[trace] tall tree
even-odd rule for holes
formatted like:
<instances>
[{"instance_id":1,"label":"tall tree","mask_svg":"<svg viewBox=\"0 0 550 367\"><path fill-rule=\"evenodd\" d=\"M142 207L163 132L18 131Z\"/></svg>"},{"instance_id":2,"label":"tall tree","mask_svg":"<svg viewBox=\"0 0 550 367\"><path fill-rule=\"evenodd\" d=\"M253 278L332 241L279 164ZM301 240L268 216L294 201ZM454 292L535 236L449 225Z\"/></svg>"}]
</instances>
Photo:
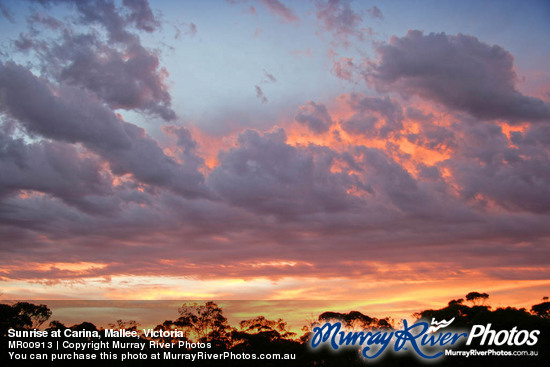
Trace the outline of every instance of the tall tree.
<instances>
[{"instance_id":1,"label":"tall tree","mask_svg":"<svg viewBox=\"0 0 550 367\"><path fill-rule=\"evenodd\" d=\"M228 332L230 328L221 308L215 303L210 301L202 305L196 303L189 305L185 303L178 310L180 317L174 323L175 325L189 329L196 337L196 341L212 341L210 342L220 341L224 343L228 341Z\"/></svg>"}]
</instances>

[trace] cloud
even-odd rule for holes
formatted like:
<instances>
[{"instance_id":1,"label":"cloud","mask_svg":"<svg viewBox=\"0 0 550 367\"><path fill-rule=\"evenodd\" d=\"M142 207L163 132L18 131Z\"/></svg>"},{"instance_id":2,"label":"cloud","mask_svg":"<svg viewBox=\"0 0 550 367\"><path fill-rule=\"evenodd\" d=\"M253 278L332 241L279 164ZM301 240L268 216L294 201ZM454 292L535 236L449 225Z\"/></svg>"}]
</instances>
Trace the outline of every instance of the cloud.
<instances>
[{"instance_id":1,"label":"cloud","mask_svg":"<svg viewBox=\"0 0 550 367\"><path fill-rule=\"evenodd\" d=\"M268 82L274 83L278 80L271 74L265 70L264 71L264 76L267 78L262 82L270 83Z\"/></svg>"},{"instance_id":2,"label":"cloud","mask_svg":"<svg viewBox=\"0 0 550 367\"><path fill-rule=\"evenodd\" d=\"M124 131L122 123L109 109L104 107L94 96L79 88L66 86L56 87L45 80L37 77L26 68L11 62L0 64L0 74L2 99L1 110L21 122L30 133L39 134L48 138L57 139L71 143L82 142L98 148L124 149L130 147L130 141Z\"/></svg>"},{"instance_id":3,"label":"cloud","mask_svg":"<svg viewBox=\"0 0 550 367\"><path fill-rule=\"evenodd\" d=\"M443 166L451 172L463 198L483 208L496 206L512 212L550 213L550 161L547 154L548 141L542 144L532 144L528 143L530 137L535 135L548 138L548 127L531 126L524 134L515 134L514 138L515 147L510 146L509 139L503 132L500 126L489 124L467 124L455 126L454 132L457 136L456 143L456 149L452 158L446 161Z\"/></svg>"},{"instance_id":4,"label":"cloud","mask_svg":"<svg viewBox=\"0 0 550 367\"><path fill-rule=\"evenodd\" d=\"M158 56L137 45L128 49L123 53L113 49L106 48L99 44L86 44L85 38L80 49L75 47L74 43L79 41L75 39L60 47L67 52L63 55L69 59L59 60L64 67L59 70L57 77L60 81L73 85L83 86L95 93L113 108L131 109L142 110L159 116L168 121L175 119L175 112L170 108L171 98L164 83L166 74L165 70L159 68L159 61ZM83 50L85 46L89 46L89 50ZM56 54L52 61L58 58ZM55 52L61 52L58 48Z\"/></svg>"},{"instance_id":5,"label":"cloud","mask_svg":"<svg viewBox=\"0 0 550 367\"><path fill-rule=\"evenodd\" d=\"M384 19L384 17L381 11L377 6L373 6L372 8L368 9L367 8L367 13L374 19L380 19L380 20Z\"/></svg>"},{"instance_id":6,"label":"cloud","mask_svg":"<svg viewBox=\"0 0 550 367\"><path fill-rule=\"evenodd\" d=\"M46 14L38 13L34 13L29 17L28 21L31 25L40 24L44 25L47 28L53 30L57 30L63 26L62 22L55 18Z\"/></svg>"},{"instance_id":7,"label":"cloud","mask_svg":"<svg viewBox=\"0 0 550 367\"><path fill-rule=\"evenodd\" d=\"M204 165L204 159L197 154L198 143L193 138L189 129L179 126L166 126L163 130L167 133L177 138L175 145L176 151L179 155L179 157L185 164L190 169L200 170Z\"/></svg>"},{"instance_id":8,"label":"cloud","mask_svg":"<svg viewBox=\"0 0 550 367\"><path fill-rule=\"evenodd\" d=\"M184 23L181 23L180 26L183 26L188 29L184 32L184 35L188 35L188 36L192 37L196 36L197 32L198 32L196 24L192 22L188 24ZM173 38L177 40L181 38L182 31L178 26L174 26L176 32Z\"/></svg>"},{"instance_id":9,"label":"cloud","mask_svg":"<svg viewBox=\"0 0 550 367\"><path fill-rule=\"evenodd\" d=\"M332 119L326 108L323 104L318 104L312 101L308 101L306 105L300 106L295 116L295 120L308 126L308 128L317 133L323 133L328 131L330 127L333 123Z\"/></svg>"},{"instance_id":10,"label":"cloud","mask_svg":"<svg viewBox=\"0 0 550 367\"><path fill-rule=\"evenodd\" d=\"M419 133L410 133L406 135L408 141L415 144L415 145L424 147L430 150L439 151L445 151L451 148L456 148L456 136L453 130L446 127L426 123L419 125Z\"/></svg>"},{"instance_id":11,"label":"cloud","mask_svg":"<svg viewBox=\"0 0 550 367\"><path fill-rule=\"evenodd\" d=\"M480 41L476 37L459 34L455 36L442 33L425 35L420 31L409 31L405 37L392 37L389 43L377 46L378 59L370 61L363 74L368 84L374 86L380 91L393 91L405 95L416 95L442 104L456 111L463 111L481 119L502 119L512 123L527 121L533 122L544 121L550 119L550 106L541 100L521 94L516 87L517 78L514 68L512 55L498 45L491 46Z\"/></svg>"},{"instance_id":12,"label":"cloud","mask_svg":"<svg viewBox=\"0 0 550 367\"><path fill-rule=\"evenodd\" d=\"M146 134L143 129L123 121L86 90L70 86L55 86L35 76L24 67L10 62L0 65L1 97L0 110L23 125L28 133L70 143L80 143L109 162L111 170L115 175L123 175L129 173L145 183L169 188L183 195L192 196L204 195L205 191L202 187L203 177L195 168L177 164L174 160L166 156L156 142Z\"/></svg>"},{"instance_id":13,"label":"cloud","mask_svg":"<svg viewBox=\"0 0 550 367\"><path fill-rule=\"evenodd\" d=\"M108 32L110 41L122 43L135 42L138 37L127 30L128 26L132 26L139 30L151 33L160 26L160 22L154 17L147 0L123 0L123 8L117 9L115 3L109 0L93 0L89 1L69 0L33 0L45 6L52 4L66 3L74 6L81 16L79 21L85 24L101 24Z\"/></svg>"},{"instance_id":14,"label":"cloud","mask_svg":"<svg viewBox=\"0 0 550 367\"><path fill-rule=\"evenodd\" d=\"M277 79L271 74L264 69L264 79L261 80L259 84L255 85L256 97L260 99L262 103L267 103L268 99L260 85L262 84L271 83L276 83Z\"/></svg>"},{"instance_id":15,"label":"cloud","mask_svg":"<svg viewBox=\"0 0 550 367\"><path fill-rule=\"evenodd\" d=\"M87 2L66 0L74 6L80 15L79 21L81 25L99 24L107 31L108 40L104 40L99 32L79 33L80 29L67 25L61 26L56 19L36 14L28 20L32 33L28 35L22 34L15 44L18 49L24 51L35 51L43 73L61 82L84 87L91 91L115 109L138 110L158 116L167 121L174 120L177 116L171 108L171 98L164 80L168 75L167 71L161 67L158 54L143 47L138 35L130 30L132 26L141 31L152 32L161 25L153 15L146 1L124 1L124 9L117 9L111 1L95 1ZM57 32L58 38L35 41L34 29L37 19ZM60 0L40 1L44 6L65 1Z\"/></svg>"},{"instance_id":16,"label":"cloud","mask_svg":"<svg viewBox=\"0 0 550 367\"><path fill-rule=\"evenodd\" d=\"M343 80L355 80L354 73L363 72L367 82L381 92L343 94L334 100L295 102L266 116L249 108L210 106L218 118L216 127L228 129L214 137L205 137L206 116L188 128L175 118L159 53L146 48L139 37L161 26L146 2L64 2L52 0L41 3L69 5L74 23L37 13L28 18L34 25L15 42L25 66L9 61L0 63L0 252L7 265L0 269L0 279L14 283L14 279L47 283L61 281L86 283L93 277L100 277L109 291L122 283L109 283L110 276L127 282L130 275L167 283L166 276L181 285L181 275L201 279L260 279L268 295L270 283L290 276L295 283L309 282L308 288L288 287L299 292L320 291L319 281L331 279L334 289L344 295L349 289L342 284L378 284L391 280L408 285L445 276L444 288L449 280L509 277L526 280L547 273L550 195L549 149L550 135L543 102L519 93L511 55L499 46L490 46L470 36L426 35L416 31L376 46L378 59L339 58L332 71ZM363 39L361 13L353 12L349 1L317 2L319 25L341 43ZM153 131L156 139L141 128L114 112L121 108L173 121ZM264 69L255 86L258 99L268 102L263 89L278 78ZM205 167L204 148L214 157ZM268 132L253 131L250 126L264 126ZM284 125L286 130L274 127L274 120Z\"/></svg>"},{"instance_id":17,"label":"cloud","mask_svg":"<svg viewBox=\"0 0 550 367\"><path fill-rule=\"evenodd\" d=\"M322 30L329 32L333 35L336 43L345 47L349 47L349 38L352 36L361 41L365 39L365 33L369 34L371 30L361 28L362 21L362 17L352 9L350 5L351 1L347 0L334 0L322 1L318 0L315 2L316 8L316 16L320 24Z\"/></svg>"},{"instance_id":18,"label":"cloud","mask_svg":"<svg viewBox=\"0 0 550 367\"><path fill-rule=\"evenodd\" d=\"M111 179L110 175L102 169L102 161L96 157L83 155L71 144L49 141L26 144L22 139L14 139L3 130L0 134L0 169L3 173L0 179L0 198L4 198L24 190L40 192L56 197L84 212L108 215L117 209L118 203L116 199L104 200L101 199L112 195Z\"/></svg>"},{"instance_id":19,"label":"cloud","mask_svg":"<svg viewBox=\"0 0 550 367\"><path fill-rule=\"evenodd\" d=\"M123 0L124 7L125 6L132 11L130 13L127 17L127 20L135 24L136 28L142 30L149 32L152 32L160 26L160 22L157 20L152 11L147 0Z\"/></svg>"},{"instance_id":20,"label":"cloud","mask_svg":"<svg viewBox=\"0 0 550 367\"><path fill-rule=\"evenodd\" d=\"M348 98L348 104L354 112L352 116L341 123L343 129L349 133L364 135L370 137L381 137L385 138L392 134L398 134L403 127L402 123L403 115L401 107L397 102L393 101L387 97L382 98L376 97L366 97L360 94L351 94Z\"/></svg>"},{"instance_id":21,"label":"cloud","mask_svg":"<svg viewBox=\"0 0 550 367\"><path fill-rule=\"evenodd\" d=\"M197 33L197 27L194 23L190 23L189 26L189 30L185 33L188 34L192 37L194 37Z\"/></svg>"},{"instance_id":22,"label":"cloud","mask_svg":"<svg viewBox=\"0 0 550 367\"><path fill-rule=\"evenodd\" d=\"M259 98L262 102L263 103L267 103L268 101L268 100L264 93L262 89L259 85L255 85L256 97Z\"/></svg>"},{"instance_id":23,"label":"cloud","mask_svg":"<svg viewBox=\"0 0 550 367\"><path fill-rule=\"evenodd\" d=\"M353 81L355 72L355 66L353 62L353 58L340 57L339 59L334 62L333 67L333 71L336 76L341 79L348 81Z\"/></svg>"},{"instance_id":24,"label":"cloud","mask_svg":"<svg viewBox=\"0 0 550 367\"><path fill-rule=\"evenodd\" d=\"M438 202L438 195L431 193L427 186L416 180L399 164L385 152L379 149L362 147L357 147L357 152L361 154L361 158L356 163L358 166L363 168L364 176L363 180L368 184L374 195L378 196L382 203L386 206L386 210L393 211L392 206L397 208L409 218L416 217L424 217L428 216L433 218L438 212L442 210L442 203Z\"/></svg>"},{"instance_id":25,"label":"cloud","mask_svg":"<svg viewBox=\"0 0 550 367\"><path fill-rule=\"evenodd\" d=\"M278 0L260 0L262 4L263 4L268 8L270 12L276 15L281 18L285 22L290 23L299 21L299 19L294 12Z\"/></svg>"},{"instance_id":26,"label":"cloud","mask_svg":"<svg viewBox=\"0 0 550 367\"><path fill-rule=\"evenodd\" d=\"M15 23L15 20L11 11L4 3L0 3L0 11L5 18L11 23Z\"/></svg>"},{"instance_id":27,"label":"cloud","mask_svg":"<svg viewBox=\"0 0 550 367\"><path fill-rule=\"evenodd\" d=\"M208 184L225 200L231 204L261 213L270 213L288 219L297 215L319 211L332 212L342 210L351 205L352 200L346 193L346 189L358 184L353 177L345 173L331 173L330 168L338 156L327 148L298 148L287 144L285 130L279 129L269 133L261 134L252 130L246 130L239 135L238 146L220 154L220 165L214 169L208 178Z\"/></svg>"}]
</instances>

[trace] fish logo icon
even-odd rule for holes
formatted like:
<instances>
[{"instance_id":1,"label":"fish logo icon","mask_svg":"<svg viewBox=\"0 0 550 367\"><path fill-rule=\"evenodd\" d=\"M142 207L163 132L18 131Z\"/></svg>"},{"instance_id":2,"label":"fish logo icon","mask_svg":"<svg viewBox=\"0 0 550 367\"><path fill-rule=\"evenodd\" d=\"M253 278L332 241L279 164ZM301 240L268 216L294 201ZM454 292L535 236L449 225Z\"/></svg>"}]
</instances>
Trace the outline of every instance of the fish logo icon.
<instances>
[{"instance_id":1,"label":"fish logo icon","mask_svg":"<svg viewBox=\"0 0 550 367\"><path fill-rule=\"evenodd\" d=\"M436 321L435 318L432 318L431 326L429 327L427 332L430 333L434 333L438 331L440 329L448 327L455 319L454 316L451 320L447 321L444 319L439 322Z\"/></svg>"}]
</instances>

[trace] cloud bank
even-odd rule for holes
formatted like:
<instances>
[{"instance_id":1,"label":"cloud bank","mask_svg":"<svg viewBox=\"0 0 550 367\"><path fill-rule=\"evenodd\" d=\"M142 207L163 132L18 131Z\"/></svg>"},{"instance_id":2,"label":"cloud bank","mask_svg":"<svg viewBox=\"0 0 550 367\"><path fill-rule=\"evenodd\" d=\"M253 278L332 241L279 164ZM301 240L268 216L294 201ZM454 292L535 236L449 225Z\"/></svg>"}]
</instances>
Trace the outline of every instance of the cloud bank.
<instances>
[{"instance_id":1,"label":"cloud bank","mask_svg":"<svg viewBox=\"0 0 550 367\"><path fill-rule=\"evenodd\" d=\"M74 282L124 276L189 277L207 279L355 279L361 282L429 281L437 277L529 280L548 279L550 199L550 105L543 98L520 91L518 74L513 55L502 47L465 34L425 33L415 30L375 44L372 54L327 60L326 75L354 82L353 87L331 100L293 94L292 111L276 116L265 113L265 120L216 138L208 135L199 124L188 124L172 106L173 96L159 50L153 50L142 40L161 31L162 21L145 1L54 1L35 1L27 29L13 40L11 52L0 61L0 229L2 257L11 265L0 268L0 280L7 282ZM361 13L347 1L316 1L313 16L317 25L345 49L352 41L364 47L367 33ZM268 102L260 84L283 85L286 72L267 66L258 67L264 79L255 86L256 98ZM278 0L261 2L286 23L306 21ZM71 14L70 20L45 13L58 6ZM386 19L375 5L366 11L375 22ZM231 126L231 113L220 111L220 122ZM9 19L14 15L3 6L0 11Z\"/></svg>"}]
</instances>

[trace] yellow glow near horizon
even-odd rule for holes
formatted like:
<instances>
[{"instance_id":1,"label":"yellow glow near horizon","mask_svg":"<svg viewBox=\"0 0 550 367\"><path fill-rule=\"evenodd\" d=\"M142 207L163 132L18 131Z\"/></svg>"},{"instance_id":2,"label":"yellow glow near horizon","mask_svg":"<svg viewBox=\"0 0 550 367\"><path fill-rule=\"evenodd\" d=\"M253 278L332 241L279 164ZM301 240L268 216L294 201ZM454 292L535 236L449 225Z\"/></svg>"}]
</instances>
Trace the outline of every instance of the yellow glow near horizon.
<instances>
[{"instance_id":1,"label":"yellow glow near horizon","mask_svg":"<svg viewBox=\"0 0 550 367\"><path fill-rule=\"evenodd\" d=\"M239 321L262 315L270 319L283 318L295 332L300 332L300 328L326 311L341 312L358 311L370 316L379 318L390 317L397 321L404 319L412 320L414 313L427 309L444 308L451 299L462 298L472 290L490 293L488 304L495 308L508 306L529 308L540 301L550 287L550 280L533 280L515 281L488 279L435 280L412 284L393 282L354 281L344 278L321 279L315 278L286 278L276 283L262 278L245 281L241 279L223 279L208 281L193 280L176 277L114 277L108 282L99 278L82 283L60 284L45 287L41 284L22 282L10 283L1 298L23 300L38 300L58 310L52 318L68 323L90 321L100 325L106 325L118 319L136 319L144 327L152 327L166 319L172 319L178 315L177 310L181 303L203 303L211 299L222 308L230 323L236 325ZM81 299L65 304L59 299ZM86 320L81 319L85 308ZM91 303L83 299L95 299ZM165 305L162 309L157 309L160 304Z\"/></svg>"}]
</instances>

